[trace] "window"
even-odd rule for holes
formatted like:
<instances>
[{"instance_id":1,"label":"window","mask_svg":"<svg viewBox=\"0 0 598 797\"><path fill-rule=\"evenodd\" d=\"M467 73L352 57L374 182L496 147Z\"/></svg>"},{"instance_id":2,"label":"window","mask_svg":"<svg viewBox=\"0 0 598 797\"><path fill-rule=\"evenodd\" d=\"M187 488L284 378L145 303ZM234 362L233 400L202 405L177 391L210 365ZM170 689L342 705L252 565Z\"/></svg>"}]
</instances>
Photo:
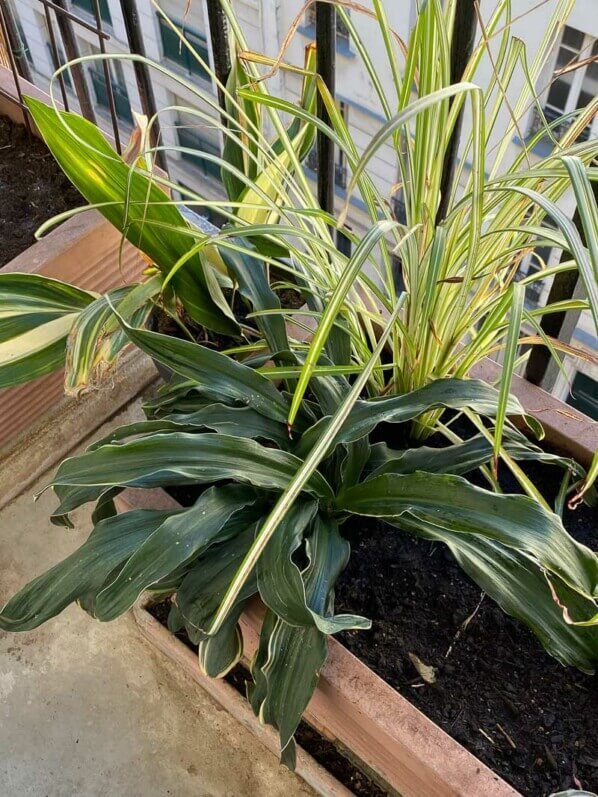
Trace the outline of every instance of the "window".
<instances>
[{"instance_id":1,"label":"window","mask_svg":"<svg viewBox=\"0 0 598 797\"><path fill-rule=\"evenodd\" d=\"M335 185L344 190L347 186L347 175L346 156L344 152L338 148L335 148L334 167L334 175ZM311 170L317 172L318 165L317 152L317 143L314 144L307 157L306 165ZM348 104L341 100L338 104L339 111L348 126Z\"/></svg>"},{"instance_id":2,"label":"window","mask_svg":"<svg viewBox=\"0 0 598 797\"><path fill-rule=\"evenodd\" d=\"M94 18L95 18L95 0L71 0L73 6L85 12ZM110 12L108 4L108 0L99 0L99 7L100 17L102 21L108 24L112 23Z\"/></svg>"},{"instance_id":3,"label":"window","mask_svg":"<svg viewBox=\"0 0 598 797\"><path fill-rule=\"evenodd\" d=\"M350 36L349 31L339 13L337 13L335 18L336 30L336 46L343 45L348 48L350 44ZM316 20L316 8L314 3L306 12L306 16L305 23L307 27L315 28Z\"/></svg>"},{"instance_id":4,"label":"window","mask_svg":"<svg viewBox=\"0 0 598 797\"><path fill-rule=\"evenodd\" d=\"M598 382L587 375L578 371L575 375L567 403L595 420L598 420Z\"/></svg>"},{"instance_id":5,"label":"window","mask_svg":"<svg viewBox=\"0 0 598 797\"><path fill-rule=\"evenodd\" d=\"M158 15L158 21L163 53L163 57L182 68L186 73L199 76L207 80L211 79L208 72L197 60L193 54L180 39L175 32L162 17ZM205 62L209 64L209 56L206 38L202 34L187 27L179 22L171 20L181 31L190 44L198 53Z\"/></svg>"},{"instance_id":6,"label":"window","mask_svg":"<svg viewBox=\"0 0 598 797\"><path fill-rule=\"evenodd\" d=\"M579 68L566 71L567 66L579 61L598 57L598 40L574 28L565 26L558 50L553 78L547 93L543 109L547 122L551 122L564 115L586 106L598 93L598 59ZM598 136L598 121L596 119L580 134L580 140ZM530 131L531 136L544 127L539 114L535 109ZM554 130L555 137L560 138L572 122L566 121Z\"/></svg>"},{"instance_id":7,"label":"window","mask_svg":"<svg viewBox=\"0 0 598 797\"><path fill-rule=\"evenodd\" d=\"M121 64L113 60L109 62L110 79L116 113L120 119L132 125L133 119ZM109 98L104 67L102 62L98 60L89 68L89 73L98 105L106 109L110 108ZM93 48L94 55L100 51Z\"/></svg>"},{"instance_id":8,"label":"window","mask_svg":"<svg viewBox=\"0 0 598 797\"><path fill-rule=\"evenodd\" d=\"M57 68L64 65L67 61L62 50L58 47L58 58L59 62L57 67L54 62L54 54L50 42L45 43L49 53L50 61L53 67ZM67 88L72 90L71 68L61 71L61 75Z\"/></svg>"},{"instance_id":9,"label":"window","mask_svg":"<svg viewBox=\"0 0 598 797\"><path fill-rule=\"evenodd\" d=\"M351 240L348 235L345 234L342 229L337 229L336 244L339 251L347 257L350 258L352 251L352 244Z\"/></svg>"},{"instance_id":10,"label":"window","mask_svg":"<svg viewBox=\"0 0 598 797\"><path fill-rule=\"evenodd\" d=\"M218 135L216 130L208 127L196 117L190 114L181 114L176 122L178 142L180 146L194 151L192 152L180 152L181 158L199 169L205 175L221 181L221 169L220 164L202 156L202 153L215 156L220 156L221 152L218 140Z\"/></svg>"},{"instance_id":11,"label":"window","mask_svg":"<svg viewBox=\"0 0 598 797\"><path fill-rule=\"evenodd\" d=\"M405 204L403 191L401 187L392 197L392 210L396 219L400 224L407 225L406 207Z\"/></svg>"},{"instance_id":12,"label":"window","mask_svg":"<svg viewBox=\"0 0 598 797\"><path fill-rule=\"evenodd\" d=\"M335 184L345 190L347 186L347 176L346 155L344 151L337 147L335 150ZM346 125L348 125L348 106L346 102L340 100L339 105L339 110L344 120Z\"/></svg>"}]
</instances>

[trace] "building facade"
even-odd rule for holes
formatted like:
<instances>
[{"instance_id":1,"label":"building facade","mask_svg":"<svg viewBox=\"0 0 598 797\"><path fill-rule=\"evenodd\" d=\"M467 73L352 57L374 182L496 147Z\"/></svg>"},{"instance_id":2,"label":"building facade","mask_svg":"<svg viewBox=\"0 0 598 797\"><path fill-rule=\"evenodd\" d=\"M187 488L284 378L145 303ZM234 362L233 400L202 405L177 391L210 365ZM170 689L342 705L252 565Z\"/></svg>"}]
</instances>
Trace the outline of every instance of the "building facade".
<instances>
[{"instance_id":1,"label":"building facade","mask_svg":"<svg viewBox=\"0 0 598 797\"><path fill-rule=\"evenodd\" d=\"M175 82L157 69L152 69L152 83L160 118L163 142L166 147L184 147L218 155L222 149L219 133L208 121L202 124L183 109L196 106L198 89L213 103L209 113L218 116L215 86L206 71L180 44L178 38L163 21L150 0L137 0L142 35L148 58L178 74L188 85ZM594 0L578 0L537 88L548 120L587 104L588 100L598 95L598 59L598 22ZM384 121L368 76L343 25L337 25L337 99L358 148L363 149ZM275 58L286 34L303 8L302 0L235 0L234 4L250 48ZM50 44L52 34L59 44L61 61L66 58L53 14L51 32L40 0L12 0L35 84L47 91L54 68ZM590 362L567 356L552 392L598 419L598 368ZM168 153L168 167L172 180L212 200L224 196L217 166L209 159L174 151ZM207 63L213 66L205 0L160 0L159 5L175 23L181 24L190 43ZM110 76L121 135L125 142L132 127L132 111L141 107L131 60L110 61ZM525 42L530 62L537 50L555 0L539 5L536 0L513 0L513 33ZM110 38L106 42L106 51L126 55L129 49L119 0L98 0L102 23ZM111 130L105 72L98 61L84 64L85 77L99 126ZM381 149L370 164L370 172L380 190L390 197L398 180L396 158L390 144ZM355 14L356 25L383 80L385 72L385 55L374 20ZM310 9L298 19L298 28L285 57L290 63L303 64L305 47L314 37L314 14ZM417 0L386 4L390 25L406 41L416 13ZM589 312L581 315L571 343L595 355L598 343ZM297 99L301 88L300 76L280 70L271 80L270 91L290 99ZM76 44L81 56L98 54L97 34L75 23ZM335 187L339 209L344 201L348 172L341 153L336 152ZM508 105L503 103L502 117L497 120L489 147L490 161L510 124ZM95 23L95 0L67 0L69 10L85 21ZM366 229L367 219L357 198L352 199L349 223L358 234ZM550 288L546 279L527 292L528 302L543 304ZM539 121L532 107L518 125L525 138L538 128ZM585 67L554 77L555 70L575 59L589 61ZM518 70L508 90L515 98L524 85L524 71ZM492 80L492 65L489 59L480 68L476 81ZM521 275L538 268L538 257L531 255L521 264ZM507 161L521 151L521 142L515 132L511 137ZM71 79L65 80L70 107L79 110ZM546 249L536 253L549 264L559 259L559 252ZM598 116L583 133L584 137L598 137ZM572 195L563 199L563 209L571 216L575 207ZM482 13L494 7L494 0L482 0ZM57 99L61 99L57 82L52 88ZM530 155L539 159L544 154L540 149ZM312 157L307 166L316 166ZM396 208L400 214L400 196Z\"/></svg>"}]
</instances>

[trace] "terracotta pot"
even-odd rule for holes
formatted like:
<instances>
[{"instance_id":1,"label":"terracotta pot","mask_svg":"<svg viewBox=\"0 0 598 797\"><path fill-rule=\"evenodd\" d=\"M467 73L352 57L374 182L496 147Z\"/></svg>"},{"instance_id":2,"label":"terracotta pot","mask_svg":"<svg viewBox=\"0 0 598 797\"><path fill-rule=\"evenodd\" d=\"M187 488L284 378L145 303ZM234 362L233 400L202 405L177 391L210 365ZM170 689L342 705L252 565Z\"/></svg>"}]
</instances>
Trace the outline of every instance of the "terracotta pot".
<instances>
[{"instance_id":1,"label":"terracotta pot","mask_svg":"<svg viewBox=\"0 0 598 797\"><path fill-rule=\"evenodd\" d=\"M411 797L515 797L519 793L436 725L333 638L329 638L329 653L315 693L303 717L323 736L338 745L368 774L391 793ZM146 637L175 662L179 664L220 703L230 687L202 675L194 655L148 613L146 599L134 611L138 625ZM116 500L120 512L142 505L161 509L177 505L163 490L125 490ZM241 618L245 657L249 660L257 649L263 607L257 600ZM242 721L262 738L263 728L255 718L250 721L244 713ZM277 738L267 744L277 749ZM249 705L245 708L253 716Z\"/></svg>"}]
</instances>

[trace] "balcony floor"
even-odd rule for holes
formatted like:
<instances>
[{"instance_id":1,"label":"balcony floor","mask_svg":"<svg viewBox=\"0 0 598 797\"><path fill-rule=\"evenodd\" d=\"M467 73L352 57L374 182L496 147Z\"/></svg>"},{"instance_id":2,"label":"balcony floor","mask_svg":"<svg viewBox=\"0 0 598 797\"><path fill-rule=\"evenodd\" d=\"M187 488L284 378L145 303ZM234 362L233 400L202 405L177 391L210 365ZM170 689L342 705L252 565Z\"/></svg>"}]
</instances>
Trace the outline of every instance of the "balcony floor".
<instances>
[{"instance_id":1,"label":"balcony floor","mask_svg":"<svg viewBox=\"0 0 598 797\"><path fill-rule=\"evenodd\" d=\"M2 793L14 797L43 794L49 797L92 797L125 794L129 797L262 795L291 797L314 794L305 784L278 764L276 758L194 684L177 672L139 636L130 615L109 624L96 623L74 606L35 632L11 635L0 632L0 780ZM78 512L75 532L52 526L46 518L56 499L47 491L34 505L32 496L48 480L44 479L0 511L0 605L24 582L70 552L89 532L88 511Z\"/></svg>"}]
</instances>

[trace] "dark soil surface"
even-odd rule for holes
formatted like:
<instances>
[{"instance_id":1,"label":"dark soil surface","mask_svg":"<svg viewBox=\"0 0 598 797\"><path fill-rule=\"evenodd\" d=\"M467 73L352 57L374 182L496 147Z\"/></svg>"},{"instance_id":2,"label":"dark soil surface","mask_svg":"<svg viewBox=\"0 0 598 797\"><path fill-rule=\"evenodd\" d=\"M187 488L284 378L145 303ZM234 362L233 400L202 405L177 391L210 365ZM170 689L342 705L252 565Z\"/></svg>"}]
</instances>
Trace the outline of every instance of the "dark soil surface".
<instances>
[{"instance_id":1,"label":"dark soil surface","mask_svg":"<svg viewBox=\"0 0 598 797\"><path fill-rule=\"evenodd\" d=\"M302 721L295 736L298 744L358 797L383 797L386 793L375 784L340 752L333 743L325 739L307 723ZM227 682L244 696L246 692L246 683L251 677L247 669L241 665L237 665L226 677ZM166 626L170 609L170 601L166 600L151 606L147 609L162 625ZM198 647L194 645L183 631L177 635L186 646L196 652Z\"/></svg>"},{"instance_id":2,"label":"dark soil surface","mask_svg":"<svg viewBox=\"0 0 598 797\"><path fill-rule=\"evenodd\" d=\"M373 620L372 631L345 633L339 637L350 650L440 726L525 795L540 797L567 788L598 790L598 679L563 667L545 652L524 625L506 615L486 596L479 607L482 592L460 569L444 546L415 539L383 523L363 518L342 527L352 546L352 557L336 589L336 610L362 613ZM564 515L565 526L580 541L598 550L598 517L596 511L585 506ZM559 469L533 467L531 471L547 496L557 490ZM438 670L436 684L425 685L409 658L410 652ZM474 617L458 637L458 630L475 611Z\"/></svg>"},{"instance_id":3,"label":"dark soil surface","mask_svg":"<svg viewBox=\"0 0 598 797\"><path fill-rule=\"evenodd\" d=\"M82 198L63 173L42 141L33 136L29 136L25 127L14 123L6 117L0 116L0 239L2 243L0 250L0 268L35 242L34 233L41 224L53 216L83 203Z\"/></svg>"}]
</instances>

